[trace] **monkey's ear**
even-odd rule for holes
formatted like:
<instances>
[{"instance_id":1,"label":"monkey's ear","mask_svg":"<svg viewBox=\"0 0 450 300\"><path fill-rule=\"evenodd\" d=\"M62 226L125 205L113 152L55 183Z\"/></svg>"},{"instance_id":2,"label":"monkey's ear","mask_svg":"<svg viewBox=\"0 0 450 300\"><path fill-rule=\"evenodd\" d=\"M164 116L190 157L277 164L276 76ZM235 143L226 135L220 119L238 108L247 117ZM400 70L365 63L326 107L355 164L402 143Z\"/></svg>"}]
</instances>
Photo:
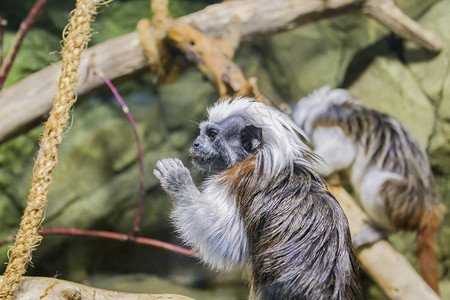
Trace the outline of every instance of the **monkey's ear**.
<instances>
[{"instance_id":1,"label":"monkey's ear","mask_svg":"<svg viewBox=\"0 0 450 300\"><path fill-rule=\"evenodd\" d=\"M247 125L241 132L241 141L244 148L247 152L252 152L258 148L261 145L262 141L262 129L257 127L253 125Z\"/></svg>"}]
</instances>

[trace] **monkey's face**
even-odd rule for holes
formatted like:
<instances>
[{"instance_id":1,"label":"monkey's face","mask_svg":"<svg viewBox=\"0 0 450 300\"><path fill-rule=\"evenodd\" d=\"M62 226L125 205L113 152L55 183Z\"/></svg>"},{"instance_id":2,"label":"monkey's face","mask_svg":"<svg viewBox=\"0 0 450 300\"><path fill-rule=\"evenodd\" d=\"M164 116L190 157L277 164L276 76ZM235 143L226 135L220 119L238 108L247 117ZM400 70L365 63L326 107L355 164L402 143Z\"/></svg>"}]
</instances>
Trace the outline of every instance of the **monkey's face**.
<instances>
[{"instance_id":1,"label":"monkey's face","mask_svg":"<svg viewBox=\"0 0 450 300\"><path fill-rule=\"evenodd\" d=\"M231 116L220 122L204 122L200 124L200 134L193 143L190 149L190 156L192 157L194 165L203 170L218 172L231 168L235 164L241 161L256 150L261 145L262 139L262 130L252 125L247 124L243 118L239 116Z\"/></svg>"}]
</instances>

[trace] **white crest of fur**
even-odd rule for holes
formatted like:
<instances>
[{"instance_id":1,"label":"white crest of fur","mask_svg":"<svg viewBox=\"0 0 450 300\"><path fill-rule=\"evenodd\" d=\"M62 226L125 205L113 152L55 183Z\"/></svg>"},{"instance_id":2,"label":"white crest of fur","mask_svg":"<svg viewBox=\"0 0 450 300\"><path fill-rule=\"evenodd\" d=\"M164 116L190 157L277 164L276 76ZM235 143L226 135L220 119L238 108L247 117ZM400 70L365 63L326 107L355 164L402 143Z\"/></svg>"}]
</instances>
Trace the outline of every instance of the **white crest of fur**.
<instances>
[{"instance_id":1,"label":"white crest of fur","mask_svg":"<svg viewBox=\"0 0 450 300\"><path fill-rule=\"evenodd\" d=\"M317 117L325 111L330 104L341 104L347 102L359 103L358 101L351 97L348 91L344 89L333 89L329 86L324 86L314 91L307 96L299 100L293 114L293 118L295 122L301 126L305 130L307 134L311 135L311 127L313 122Z\"/></svg>"},{"instance_id":2,"label":"white crest of fur","mask_svg":"<svg viewBox=\"0 0 450 300\"><path fill-rule=\"evenodd\" d=\"M295 124L289 116L265 104L258 102L251 98L239 97L232 100L226 100L218 102L212 107L208 109L209 118L209 122L220 122L229 116L236 115L240 116L250 124L262 129L262 146L257 153L257 161L256 168L259 169L262 163L264 177L271 178L288 166L292 164L295 160L303 160L306 154L311 154L308 146L303 143L299 137L300 135L307 140L306 136L302 130Z\"/></svg>"}]
</instances>

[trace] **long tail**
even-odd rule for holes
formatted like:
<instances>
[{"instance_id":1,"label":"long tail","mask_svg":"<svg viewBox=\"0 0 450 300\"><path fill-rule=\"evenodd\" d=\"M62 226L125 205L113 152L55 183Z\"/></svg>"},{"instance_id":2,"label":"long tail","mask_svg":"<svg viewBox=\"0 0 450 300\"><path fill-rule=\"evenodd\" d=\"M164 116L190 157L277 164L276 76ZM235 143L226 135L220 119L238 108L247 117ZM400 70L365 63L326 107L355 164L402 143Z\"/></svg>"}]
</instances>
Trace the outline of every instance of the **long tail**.
<instances>
[{"instance_id":1,"label":"long tail","mask_svg":"<svg viewBox=\"0 0 450 300\"><path fill-rule=\"evenodd\" d=\"M436 267L435 248L435 243L434 241L435 235L439 227L443 212L443 208L439 205L423 216L421 222L417 237L417 253L423 278L437 294L439 294L438 279Z\"/></svg>"}]
</instances>

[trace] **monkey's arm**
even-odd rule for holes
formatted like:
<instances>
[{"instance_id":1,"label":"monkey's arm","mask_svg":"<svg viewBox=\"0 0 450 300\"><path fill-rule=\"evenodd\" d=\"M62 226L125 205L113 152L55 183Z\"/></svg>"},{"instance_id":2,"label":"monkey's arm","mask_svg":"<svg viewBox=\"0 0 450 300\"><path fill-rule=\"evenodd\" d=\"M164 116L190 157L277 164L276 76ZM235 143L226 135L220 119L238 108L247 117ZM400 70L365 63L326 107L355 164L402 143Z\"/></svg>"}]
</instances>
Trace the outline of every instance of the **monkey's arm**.
<instances>
[{"instance_id":1,"label":"monkey's arm","mask_svg":"<svg viewBox=\"0 0 450 300\"><path fill-rule=\"evenodd\" d=\"M313 132L312 139L315 146L314 152L324 160L315 166L314 165L316 171L325 178L331 175L335 172L345 169L351 165L355 158L356 154L356 148L354 142L348 137L345 134L339 127L319 127ZM336 151L336 145L339 145L339 151Z\"/></svg>"},{"instance_id":2,"label":"monkey's arm","mask_svg":"<svg viewBox=\"0 0 450 300\"><path fill-rule=\"evenodd\" d=\"M373 168L365 174L359 187L359 192L362 205L370 220L367 221L365 226L355 233L352 238L354 247L357 248L361 246L371 244L379 240L387 238L390 231L394 231L394 229L391 225L387 212L386 205L387 202L385 196L383 196L383 190L386 182L401 182L404 180L398 174ZM356 168L357 166L352 167Z\"/></svg>"},{"instance_id":3,"label":"monkey's arm","mask_svg":"<svg viewBox=\"0 0 450 300\"><path fill-rule=\"evenodd\" d=\"M172 218L181 236L185 242L194 247L194 249L206 263L217 269L231 269L236 265L242 265L247 262L248 252L248 245L243 223L240 219L236 206L235 199L231 198L227 190L219 185L213 180L209 181L202 193L197 189L188 170L179 159L169 158L157 162L158 170L154 170L154 174L160 181L162 186L175 202L175 207L172 213Z\"/></svg>"}]
</instances>

